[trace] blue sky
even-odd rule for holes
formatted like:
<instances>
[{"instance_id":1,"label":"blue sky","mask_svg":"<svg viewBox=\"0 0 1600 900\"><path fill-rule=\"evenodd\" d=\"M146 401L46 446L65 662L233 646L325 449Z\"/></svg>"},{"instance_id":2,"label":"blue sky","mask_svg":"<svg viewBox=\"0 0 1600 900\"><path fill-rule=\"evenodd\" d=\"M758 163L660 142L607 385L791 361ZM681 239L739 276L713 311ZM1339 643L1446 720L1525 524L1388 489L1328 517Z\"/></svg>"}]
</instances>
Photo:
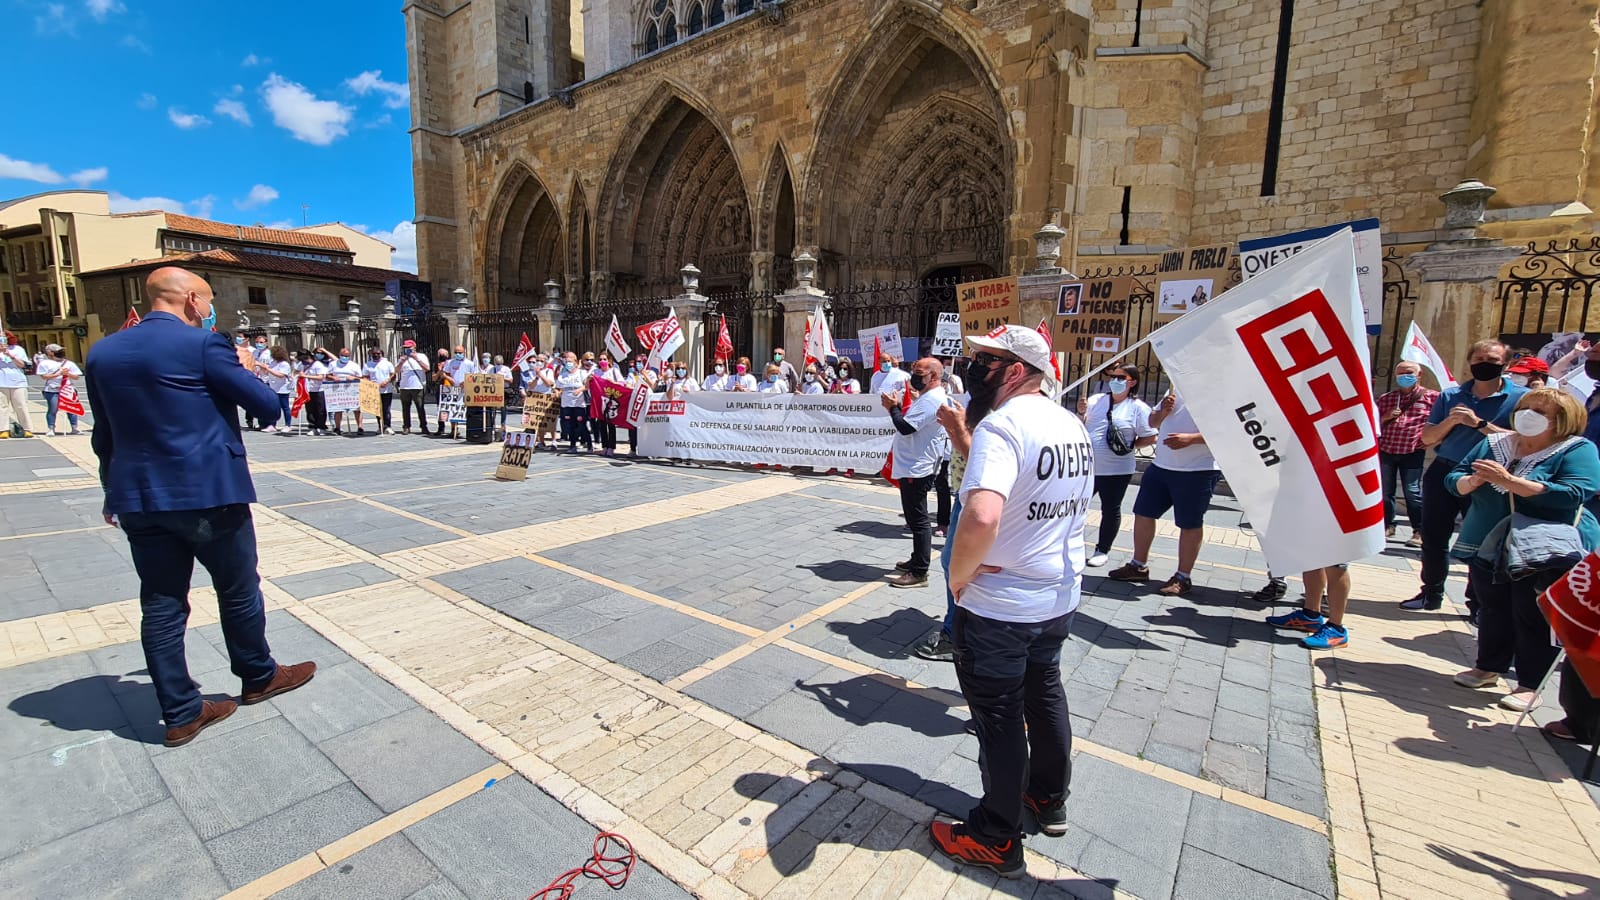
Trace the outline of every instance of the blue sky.
<instances>
[{"instance_id":1,"label":"blue sky","mask_svg":"<svg viewBox=\"0 0 1600 900\"><path fill-rule=\"evenodd\" d=\"M108 191L116 212L157 207L241 224L294 225L334 221L360 227L402 249L394 257L395 268L415 269L404 19L401 0L355 0L224 4L146 0L1 0L0 54L12 74L0 144L0 199L77 186Z\"/></svg>"}]
</instances>

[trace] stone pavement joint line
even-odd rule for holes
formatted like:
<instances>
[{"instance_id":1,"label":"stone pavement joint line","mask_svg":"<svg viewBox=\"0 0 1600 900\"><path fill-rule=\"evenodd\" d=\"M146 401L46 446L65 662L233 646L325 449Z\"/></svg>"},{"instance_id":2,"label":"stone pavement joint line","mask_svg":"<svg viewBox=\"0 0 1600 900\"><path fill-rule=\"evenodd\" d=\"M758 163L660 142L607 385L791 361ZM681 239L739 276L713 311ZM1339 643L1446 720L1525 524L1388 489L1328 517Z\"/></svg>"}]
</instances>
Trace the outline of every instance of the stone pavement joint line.
<instances>
[{"instance_id":1,"label":"stone pavement joint line","mask_svg":"<svg viewBox=\"0 0 1600 900\"><path fill-rule=\"evenodd\" d=\"M489 786L489 781L496 781L513 774L514 769L500 762L419 800L315 851L262 876L224 895L223 900L262 900L288 888L425 819L429 816Z\"/></svg>"}]
</instances>

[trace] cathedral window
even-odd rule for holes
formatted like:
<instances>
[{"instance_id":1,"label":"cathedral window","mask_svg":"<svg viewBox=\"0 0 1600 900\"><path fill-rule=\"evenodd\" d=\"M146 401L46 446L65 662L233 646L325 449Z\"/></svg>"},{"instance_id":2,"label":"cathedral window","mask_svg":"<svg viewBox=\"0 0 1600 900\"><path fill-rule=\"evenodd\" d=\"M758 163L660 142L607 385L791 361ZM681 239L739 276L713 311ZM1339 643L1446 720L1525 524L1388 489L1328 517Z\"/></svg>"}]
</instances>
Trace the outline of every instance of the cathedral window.
<instances>
[{"instance_id":1,"label":"cathedral window","mask_svg":"<svg viewBox=\"0 0 1600 900\"><path fill-rule=\"evenodd\" d=\"M709 0L708 21L708 27L714 27L723 23L725 19L724 9L722 0Z\"/></svg>"},{"instance_id":2,"label":"cathedral window","mask_svg":"<svg viewBox=\"0 0 1600 900\"><path fill-rule=\"evenodd\" d=\"M687 35L693 35L700 33L704 28L704 11L701 3L696 2L691 5L687 21Z\"/></svg>"},{"instance_id":3,"label":"cathedral window","mask_svg":"<svg viewBox=\"0 0 1600 900\"><path fill-rule=\"evenodd\" d=\"M743 14L753 11L755 7L755 0L738 0L737 7L737 14Z\"/></svg>"},{"instance_id":4,"label":"cathedral window","mask_svg":"<svg viewBox=\"0 0 1600 900\"><path fill-rule=\"evenodd\" d=\"M679 37L676 17L671 0L649 0L643 9L641 49L643 53L651 53L675 43Z\"/></svg>"}]
</instances>

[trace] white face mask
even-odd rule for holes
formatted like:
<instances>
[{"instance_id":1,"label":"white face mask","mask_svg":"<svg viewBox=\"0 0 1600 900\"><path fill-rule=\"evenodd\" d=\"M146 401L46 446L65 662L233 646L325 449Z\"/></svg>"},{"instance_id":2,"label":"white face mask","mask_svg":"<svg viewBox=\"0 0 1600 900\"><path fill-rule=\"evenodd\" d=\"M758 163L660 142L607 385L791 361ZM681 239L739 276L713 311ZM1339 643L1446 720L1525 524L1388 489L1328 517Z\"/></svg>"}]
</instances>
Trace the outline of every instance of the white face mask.
<instances>
[{"instance_id":1,"label":"white face mask","mask_svg":"<svg viewBox=\"0 0 1600 900\"><path fill-rule=\"evenodd\" d=\"M1514 429L1518 434L1528 437L1536 437L1545 433L1550 427L1551 423L1548 417L1532 409L1524 409L1517 412L1513 418Z\"/></svg>"},{"instance_id":2,"label":"white face mask","mask_svg":"<svg viewBox=\"0 0 1600 900\"><path fill-rule=\"evenodd\" d=\"M1528 376L1521 374L1514 374L1507 376L1512 383L1517 386L1524 387L1528 386Z\"/></svg>"}]
</instances>

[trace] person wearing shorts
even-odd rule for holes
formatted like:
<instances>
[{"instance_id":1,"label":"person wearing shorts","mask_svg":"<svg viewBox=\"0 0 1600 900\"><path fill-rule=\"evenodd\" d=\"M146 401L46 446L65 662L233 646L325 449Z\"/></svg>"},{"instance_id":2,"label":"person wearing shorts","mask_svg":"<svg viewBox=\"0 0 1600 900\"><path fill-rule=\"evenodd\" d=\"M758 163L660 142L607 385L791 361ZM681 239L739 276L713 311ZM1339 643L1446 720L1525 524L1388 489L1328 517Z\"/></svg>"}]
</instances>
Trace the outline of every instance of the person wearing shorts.
<instances>
[{"instance_id":1,"label":"person wearing shorts","mask_svg":"<svg viewBox=\"0 0 1600 900\"><path fill-rule=\"evenodd\" d=\"M1335 649L1348 644L1348 633L1343 620L1351 590L1351 582L1348 564L1339 564L1303 572L1302 577L1305 588L1304 606L1285 615L1267 617L1266 621L1275 628L1306 632L1300 643L1310 649ZM1327 600L1324 614L1324 594Z\"/></svg>"},{"instance_id":2,"label":"person wearing shorts","mask_svg":"<svg viewBox=\"0 0 1600 900\"><path fill-rule=\"evenodd\" d=\"M1149 580L1148 557L1155 536L1156 522L1170 510L1180 531L1178 570L1158 590L1166 596L1185 596L1193 590L1191 574L1204 539L1204 516L1221 475L1213 457L1191 414L1175 392L1169 392L1150 417L1150 425L1158 429L1154 463L1145 471L1134 505L1134 558L1106 576L1112 580L1141 583Z\"/></svg>"}]
</instances>

